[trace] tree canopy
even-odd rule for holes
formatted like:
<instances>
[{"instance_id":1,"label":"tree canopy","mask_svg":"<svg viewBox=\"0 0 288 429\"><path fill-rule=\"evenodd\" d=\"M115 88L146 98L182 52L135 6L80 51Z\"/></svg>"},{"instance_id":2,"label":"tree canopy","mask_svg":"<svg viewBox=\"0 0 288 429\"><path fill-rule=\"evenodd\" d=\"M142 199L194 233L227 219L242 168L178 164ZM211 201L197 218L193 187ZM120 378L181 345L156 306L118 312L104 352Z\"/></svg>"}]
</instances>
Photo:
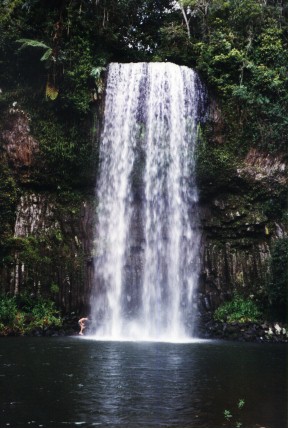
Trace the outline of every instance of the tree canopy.
<instances>
[{"instance_id":1,"label":"tree canopy","mask_svg":"<svg viewBox=\"0 0 288 429\"><path fill-rule=\"evenodd\" d=\"M30 87L35 97L45 96L55 101L55 107L85 114L89 109L92 90L96 85L92 70L99 67L104 68L111 61L170 61L196 68L211 91L222 104L228 126L240 118L241 126L237 130L237 142L243 144L248 141L267 150L283 149L288 126L286 114L287 110L287 67L288 59L287 38L288 26L287 21L288 7L283 0L59 0L1 0L0 22L1 80L3 90Z\"/></svg>"}]
</instances>

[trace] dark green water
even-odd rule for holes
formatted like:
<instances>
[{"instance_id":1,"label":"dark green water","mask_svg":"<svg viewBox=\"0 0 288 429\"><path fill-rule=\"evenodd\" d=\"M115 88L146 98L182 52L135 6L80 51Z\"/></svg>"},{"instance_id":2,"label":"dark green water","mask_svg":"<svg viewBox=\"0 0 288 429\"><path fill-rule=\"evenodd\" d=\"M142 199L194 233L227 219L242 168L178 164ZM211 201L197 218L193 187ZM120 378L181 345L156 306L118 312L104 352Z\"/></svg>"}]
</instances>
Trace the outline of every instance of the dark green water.
<instances>
[{"instance_id":1,"label":"dark green water","mask_svg":"<svg viewBox=\"0 0 288 429\"><path fill-rule=\"evenodd\" d=\"M223 342L197 342L189 344L99 342L77 337L55 338L1 338L0 343L0 378L1 390L0 427L197 427L222 427L226 424L222 413L226 409L233 411L240 398L245 400L245 405L238 419L245 427L287 427L287 345L280 344L266 345Z\"/></svg>"}]
</instances>

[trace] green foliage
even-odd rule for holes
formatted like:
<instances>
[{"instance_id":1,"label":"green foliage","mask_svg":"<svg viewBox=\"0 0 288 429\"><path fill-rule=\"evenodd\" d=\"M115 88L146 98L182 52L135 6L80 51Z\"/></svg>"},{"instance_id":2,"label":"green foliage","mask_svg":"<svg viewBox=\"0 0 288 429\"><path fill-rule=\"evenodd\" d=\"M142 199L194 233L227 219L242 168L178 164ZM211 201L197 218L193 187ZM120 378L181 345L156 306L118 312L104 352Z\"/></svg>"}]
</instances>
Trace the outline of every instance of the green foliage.
<instances>
[{"instance_id":1,"label":"green foliage","mask_svg":"<svg viewBox=\"0 0 288 429\"><path fill-rule=\"evenodd\" d=\"M287 45L285 41L285 25L280 24L281 16L277 7L264 6L253 0L246 0L242 2L223 2L218 1L208 6L209 24L209 35L196 43L198 57L197 66L204 74L209 83L216 91L234 114L230 115L230 123L239 122L239 129L245 140L270 150L276 150L283 147L287 125L285 118L285 112L287 108L287 88L288 80L284 70L287 63ZM241 105L239 114L239 108L233 110L233 105ZM279 98L275 97L277 93Z\"/></svg>"},{"instance_id":2,"label":"green foliage","mask_svg":"<svg viewBox=\"0 0 288 429\"><path fill-rule=\"evenodd\" d=\"M242 409L244 407L245 403L246 402L242 399L240 399L238 403L238 409Z\"/></svg>"},{"instance_id":3,"label":"green foliage","mask_svg":"<svg viewBox=\"0 0 288 429\"><path fill-rule=\"evenodd\" d=\"M236 410L235 410L234 414L236 414L236 416L235 418L232 413L231 411L226 409L223 413L225 419L229 424L232 428L232 425L238 428L242 427L243 425L243 423L237 420L240 418L240 412L243 408L245 404L245 403L244 399L239 399Z\"/></svg>"},{"instance_id":4,"label":"green foliage","mask_svg":"<svg viewBox=\"0 0 288 429\"><path fill-rule=\"evenodd\" d=\"M11 333L29 334L36 329L44 329L50 327L59 327L62 325L62 321L59 315L59 311L56 310L55 303L42 297L36 298L33 295L26 293L11 297L4 295L1 297L0 304L0 335L7 335Z\"/></svg>"},{"instance_id":5,"label":"green foliage","mask_svg":"<svg viewBox=\"0 0 288 429\"><path fill-rule=\"evenodd\" d=\"M8 21L13 13L15 9L16 9L23 4L24 0L12 0L8 1L2 2L1 6L0 19L0 23L2 24Z\"/></svg>"},{"instance_id":6,"label":"green foliage","mask_svg":"<svg viewBox=\"0 0 288 429\"><path fill-rule=\"evenodd\" d=\"M235 293L231 301L224 303L217 308L214 314L214 319L223 322L233 323L234 322L244 323L247 322L256 322L261 318L261 313L256 304L250 299L246 299Z\"/></svg>"},{"instance_id":7,"label":"green foliage","mask_svg":"<svg viewBox=\"0 0 288 429\"><path fill-rule=\"evenodd\" d=\"M41 154L34 177L35 181L61 187L61 189L63 185L67 188L93 180L94 183L95 166L97 159L95 152L97 148L95 144L93 147L89 132L90 121L78 118L78 122L76 122L76 117L70 111L70 117L66 118L63 112L61 118L51 110L43 107L40 112L33 109L31 113L32 121L31 131L39 143ZM46 118L44 115L44 110L46 110Z\"/></svg>"},{"instance_id":8,"label":"green foliage","mask_svg":"<svg viewBox=\"0 0 288 429\"><path fill-rule=\"evenodd\" d=\"M29 39L20 39L15 42L23 44L18 48L19 52L21 50L28 47L45 49L45 51L41 58L40 57L40 61L46 61L50 59L52 55L52 48L51 48L44 43L40 41Z\"/></svg>"},{"instance_id":9,"label":"green foliage","mask_svg":"<svg viewBox=\"0 0 288 429\"><path fill-rule=\"evenodd\" d=\"M26 313L31 313L33 308L35 304L35 294L27 291L17 295L13 298L15 300L17 307L21 312Z\"/></svg>"},{"instance_id":10,"label":"green foliage","mask_svg":"<svg viewBox=\"0 0 288 429\"><path fill-rule=\"evenodd\" d=\"M0 299L0 322L3 324L9 324L13 322L16 316L17 312L17 307L16 302L14 297L5 296L1 296Z\"/></svg>"},{"instance_id":11,"label":"green foliage","mask_svg":"<svg viewBox=\"0 0 288 429\"><path fill-rule=\"evenodd\" d=\"M81 114L89 112L89 107L91 100L91 95L87 84L93 67L94 61L93 55L91 50L91 46L88 39L76 33L71 41L70 49L67 49L66 53L69 57L69 65L65 74L65 81L63 81L61 97L66 108L74 109L77 112Z\"/></svg>"},{"instance_id":12,"label":"green foliage","mask_svg":"<svg viewBox=\"0 0 288 429\"><path fill-rule=\"evenodd\" d=\"M45 49L41 61L51 65L51 88L55 89L50 99L58 98L55 108L86 116L92 107L95 86L103 92L103 82L98 80L95 71L105 67L109 61L170 61L196 67L209 87L222 102L226 140L229 145L237 136L239 148L243 147L244 142L273 151L283 149L288 130L287 111L288 98L287 94L288 80L286 68L288 58L287 39L287 9L278 2L260 2L256 0L231 1L189 0L174 3L168 0L122 1L113 0L90 2L78 0L71 2L47 2L16 0L5 3L0 16L0 48L3 64L10 72L0 75L2 82L9 82L13 88L15 80L35 93L43 91L43 69L39 63L38 49ZM31 47L20 53L14 48L17 40L22 42L22 47Z\"/></svg>"},{"instance_id":13,"label":"green foliage","mask_svg":"<svg viewBox=\"0 0 288 429\"><path fill-rule=\"evenodd\" d=\"M91 76L94 77L97 81L101 76L101 74L107 69L104 67L99 66L97 67L93 67L90 73Z\"/></svg>"},{"instance_id":14,"label":"green foliage","mask_svg":"<svg viewBox=\"0 0 288 429\"><path fill-rule=\"evenodd\" d=\"M50 287L50 290L52 294L56 294L59 293L60 290L59 285L54 282L53 281Z\"/></svg>"},{"instance_id":15,"label":"green foliage","mask_svg":"<svg viewBox=\"0 0 288 429\"><path fill-rule=\"evenodd\" d=\"M106 70L106 68L104 67L99 66L97 67L93 67L90 73L90 76L95 79L94 80L95 91L94 92L94 100L95 100L99 97L101 97L102 93L104 93L105 86L104 83L103 74ZM96 94L96 98L95 96Z\"/></svg>"},{"instance_id":16,"label":"green foliage","mask_svg":"<svg viewBox=\"0 0 288 429\"><path fill-rule=\"evenodd\" d=\"M230 411L231 410L224 410L224 416L226 420L229 420L233 417Z\"/></svg>"},{"instance_id":17,"label":"green foliage","mask_svg":"<svg viewBox=\"0 0 288 429\"><path fill-rule=\"evenodd\" d=\"M38 299L35 304L32 310L32 314L33 318L32 323L33 328L39 328L37 327L44 328L50 326L61 326L61 320L59 317L59 313L55 307L55 303L51 301L40 299Z\"/></svg>"},{"instance_id":18,"label":"green foliage","mask_svg":"<svg viewBox=\"0 0 288 429\"><path fill-rule=\"evenodd\" d=\"M233 172L236 167L237 158L231 146L215 143L211 141L211 135L214 131L209 129L209 124L206 124L204 131L199 126L198 133L198 143L196 147L196 172L198 184L200 188L204 188L206 192L214 193L217 188L223 188L228 186L232 176L233 176Z\"/></svg>"},{"instance_id":19,"label":"green foliage","mask_svg":"<svg viewBox=\"0 0 288 429\"><path fill-rule=\"evenodd\" d=\"M191 65L195 66L194 55L195 55L195 51L191 42L187 37L187 33L186 30L181 23L178 24L174 22L167 22L159 31L161 38L162 42L158 49L153 53L152 60L155 61L169 61L177 63L191 66Z\"/></svg>"}]
</instances>

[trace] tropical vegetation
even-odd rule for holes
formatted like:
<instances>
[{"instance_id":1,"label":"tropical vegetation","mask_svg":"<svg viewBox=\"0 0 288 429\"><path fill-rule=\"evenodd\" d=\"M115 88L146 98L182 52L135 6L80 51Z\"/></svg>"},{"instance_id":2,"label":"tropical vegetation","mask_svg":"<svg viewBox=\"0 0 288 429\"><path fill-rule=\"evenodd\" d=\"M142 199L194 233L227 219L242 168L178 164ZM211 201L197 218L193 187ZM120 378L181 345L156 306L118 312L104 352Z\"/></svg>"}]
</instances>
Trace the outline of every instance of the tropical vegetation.
<instances>
[{"instance_id":1,"label":"tropical vegetation","mask_svg":"<svg viewBox=\"0 0 288 429\"><path fill-rule=\"evenodd\" d=\"M0 297L0 335L4 336L12 334L27 335L37 332L39 335L49 329L61 328L62 321L59 315L59 311L55 308L55 303L51 300L40 297L36 297L32 294L25 293L15 296L9 296L5 295Z\"/></svg>"},{"instance_id":2,"label":"tropical vegetation","mask_svg":"<svg viewBox=\"0 0 288 429\"><path fill-rule=\"evenodd\" d=\"M249 322L256 322L260 320L262 315L255 302L251 299L242 297L237 293L235 293L231 301L226 302L219 306L216 310L214 314L214 319L223 322L233 323L234 322L244 323Z\"/></svg>"}]
</instances>

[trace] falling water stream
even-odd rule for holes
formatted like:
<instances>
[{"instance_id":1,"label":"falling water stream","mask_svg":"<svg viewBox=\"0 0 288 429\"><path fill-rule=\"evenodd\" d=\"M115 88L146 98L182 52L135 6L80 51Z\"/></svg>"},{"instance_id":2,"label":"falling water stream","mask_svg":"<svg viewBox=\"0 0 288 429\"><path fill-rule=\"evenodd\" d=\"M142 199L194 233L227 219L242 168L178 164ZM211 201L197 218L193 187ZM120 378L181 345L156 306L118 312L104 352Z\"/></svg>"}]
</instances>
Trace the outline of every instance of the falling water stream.
<instances>
[{"instance_id":1,"label":"falling water stream","mask_svg":"<svg viewBox=\"0 0 288 429\"><path fill-rule=\"evenodd\" d=\"M189 68L169 63L139 63L123 64L113 63L109 66L106 92L104 126L100 146L100 163L97 187L97 224L95 238L95 285L91 303L94 335L98 338L178 341L193 336L193 297L197 283L199 264L199 222L197 208L198 195L195 180L195 146L197 138L197 129L203 93L197 74Z\"/></svg>"}]
</instances>

